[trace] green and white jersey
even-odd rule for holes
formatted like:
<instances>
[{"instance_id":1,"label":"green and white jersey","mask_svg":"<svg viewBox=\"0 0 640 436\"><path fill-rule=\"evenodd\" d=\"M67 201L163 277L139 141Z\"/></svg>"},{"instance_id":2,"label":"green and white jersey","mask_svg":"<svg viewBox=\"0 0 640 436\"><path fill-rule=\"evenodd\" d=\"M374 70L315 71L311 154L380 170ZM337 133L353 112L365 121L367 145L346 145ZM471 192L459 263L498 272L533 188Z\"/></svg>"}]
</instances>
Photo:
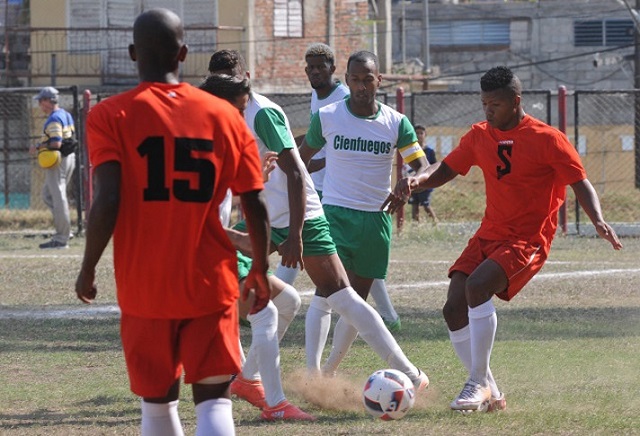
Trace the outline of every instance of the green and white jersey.
<instances>
[{"instance_id":1,"label":"green and white jersey","mask_svg":"<svg viewBox=\"0 0 640 436\"><path fill-rule=\"evenodd\" d=\"M348 98L341 101L321 108L312 118L310 127L306 135L306 142L313 148L326 148L326 172L323 189L323 204L339 206L367 212L378 211L391 191L391 176L395 147L399 150L405 162L410 162L425 155L418 143L415 131L406 116L379 102L379 111L371 117L359 117L350 112Z\"/></svg>"},{"instance_id":2,"label":"green and white jersey","mask_svg":"<svg viewBox=\"0 0 640 436\"><path fill-rule=\"evenodd\" d=\"M341 100L350 94L349 88L338 81L335 86L327 97L320 99L317 95L316 91L312 89L311 104L311 117L315 113L322 107ZM311 173L311 177L314 183L315 187L318 191L323 191L323 182L326 171L326 168L321 169L321 170ZM321 149L312 159L321 159L325 158L325 150Z\"/></svg>"},{"instance_id":3,"label":"green and white jersey","mask_svg":"<svg viewBox=\"0 0 640 436\"><path fill-rule=\"evenodd\" d=\"M267 98L257 93L252 93L247 107L244 112L245 119L258 144L260 154L264 155L267 151L274 151L279 154L285 149L291 149L303 172L305 179L305 188L307 198L305 216L304 220L306 221L323 215L323 209L311 179L301 159L287 118L282 108ZM289 228L289 207L287 181L287 176L277 165L275 170L271 173L269 182L265 183L264 195L271 225L275 228Z\"/></svg>"}]
</instances>

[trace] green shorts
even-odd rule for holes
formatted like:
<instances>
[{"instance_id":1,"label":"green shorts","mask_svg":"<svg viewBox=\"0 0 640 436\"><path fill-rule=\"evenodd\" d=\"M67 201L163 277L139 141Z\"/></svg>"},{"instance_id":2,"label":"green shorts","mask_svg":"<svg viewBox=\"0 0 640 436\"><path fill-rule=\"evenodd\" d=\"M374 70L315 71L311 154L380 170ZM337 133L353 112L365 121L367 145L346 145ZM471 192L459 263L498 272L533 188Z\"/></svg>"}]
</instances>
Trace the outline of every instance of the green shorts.
<instances>
[{"instance_id":1,"label":"green shorts","mask_svg":"<svg viewBox=\"0 0 640 436\"><path fill-rule=\"evenodd\" d=\"M247 277L252 266L252 260L250 257L246 256L239 251L236 251L238 262L237 260L238 274L238 279L239 281L243 280ZM273 275L272 271L268 269L267 274L268 276Z\"/></svg>"},{"instance_id":2,"label":"green shorts","mask_svg":"<svg viewBox=\"0 0 640 436\"><path fill-rule=\"evenodd\" d=\"M238 251L236 251L237 256L238 276L239 281L245 279L248 275L252 265L252 259Z\"/></svg>"},{"instance_id":3,"label":"green shorts","mask_svg":"<svg viewBox=\"0 0 640 436\"><path fill-rule=\"evenodd\" d=\"M368 212L330 205L324 205L325 214L330 224L331 235L336 245L339 256L345 268L362 277L384 279L386 277L390 254L390 244L392 233L392 220L390 215L385 212Z\"/></svg>"},{"instance_id":4,"label":"green shorts","mask_svg":"<svg viewBox=\"0 0 640 436\"><path fill-rule=\"evenodd\" d=\"M337 251L330 232L329 223L324 215L319 217L305 221L302 230L303 256L318 256L335 254ZM283 242L288 236L289 228L275 228L271 227L271 242L277 246ZM245 221L241 221L234 226L234 229L246 232L247 230Z\"/></svg>"}]
</instances>

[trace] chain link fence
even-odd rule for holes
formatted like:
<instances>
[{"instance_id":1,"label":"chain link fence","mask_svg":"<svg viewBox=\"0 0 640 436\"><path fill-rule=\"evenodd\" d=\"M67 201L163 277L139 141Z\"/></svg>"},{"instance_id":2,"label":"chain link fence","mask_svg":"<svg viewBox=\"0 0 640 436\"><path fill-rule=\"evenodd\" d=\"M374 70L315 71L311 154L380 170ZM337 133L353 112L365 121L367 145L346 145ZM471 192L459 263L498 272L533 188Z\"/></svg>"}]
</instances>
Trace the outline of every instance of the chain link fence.
<instances>
[{"instance_id":1,"label":"chain link fence","mask_svg":"<svg viewBox=\"0 0 640 436\"><path fill-rule=\"evenodd\" d=\"M41 192L43 187L45 171L38 166L36 158L29 153L30 146L42 141L43 129L47 116L39 107L38 102L32 98L39 92L40 88L0 88L0 136L2 143L2 154L0 158L0 208L7 210L19 210L32 211L34 216L41 215L41 211L48 211L42 199ZM80 232L82 219L81 199L82 185L79 177L81 165L77 164L72 183L69 187L68 197L72 214ZM77 129L82 131L82 125L78 122L80 108L77 87L59 87L59 106L72 114ZM80 158L82 151L76 153L76 157ZM50 214L46 214L51 221Z\"/></svg>"},{"instance_id":2,"label":"chain link fence","mask_svg":"<svg viewBox=\"0 0 640 436\"><path fill-rule=\"evenodd\" d=\"M589 176L600 197L607 221L623 223L640 223L640 151L639 144L640 130L640 91L579 91L568 93L566 105L567 136L578 149ZM43 173L28 152L29 145L40 137L45 118L32 98L40 89L34 88L0 88L0 111L2 115L2 165L0 171L0 204L3 209L21 209L36 211L46 209L40 197L43 179ZM467 132L471 125L485 119L478 92L426 91L405 96L405 111L412 123L426 125L428 134L427 142L436 152L438 160L444 158L458 143L462 135ZM478 220L482 217L484 206L484 184L481 172L474 167L467 176L458 178L436 192L433 198L434 206L444 208L439 215L446 221ZM282 107L288 116L294 135L305 134L310 120L309 111L310 93L298 94L272 94L267 96ZM558 95L548 90L523 92L524 111L552 125L559 125ZM90 189L85 152L81 151L78 155L77 175L70 197L73 207L77 212L78 230L83 228L82 218ZM84 124L84 114L90 107L108 94L87 95L83 103L79 105L76 87L60 87L60 106L73 113L81 140ZM571 189L568 189L567 220L580 233L580 224L589 221L577 205ZM396 95L379 94L378 99L394 107L398 104Z\"/></svg>"}]
</instances>

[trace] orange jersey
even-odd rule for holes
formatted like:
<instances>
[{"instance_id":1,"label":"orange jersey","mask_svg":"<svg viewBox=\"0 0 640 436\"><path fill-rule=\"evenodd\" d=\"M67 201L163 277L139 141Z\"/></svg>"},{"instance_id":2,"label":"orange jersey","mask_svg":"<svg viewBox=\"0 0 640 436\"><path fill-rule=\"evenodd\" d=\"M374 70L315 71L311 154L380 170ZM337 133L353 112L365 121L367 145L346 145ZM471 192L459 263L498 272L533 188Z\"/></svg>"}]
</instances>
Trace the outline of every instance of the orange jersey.
<instances>
[{"instance_id":1,"label":"orange jersey","mask_svg":"<svg viewBox=\"0 0 640 436\"><path fill-rule=\"evenodd\" d=\"M484 176L486 192L486 209L481 225L476 235L481 238L492 240L526 240L549 248L557 227L557 211L565 199L566 185L573 184L586 178L586 174L577 152L562 132L530 116L526 115L517 127L508 131L501 131L490 126L486 121L474 124L469 132L464 135L459 144L443 161L457 173L465 175L474 164L481 168Z\"/></svg>"},{"instance_id":2,"label":"orange jersey","mask_svg":"<svg viewBox=\"0 0 640 436\"><path fill-rule=\"evenodd\" d=\"M229 188L237 194L263 188L261 164L256 143L237 109L226 102L188 84L167 84L144 82L132 90L106 99L92 109L87 120L88 143L90 160L94 167L109 161L118 161L121 166L120 206L113 238L114 262L118 301L123 313L144 318L165 318L178 319L199 317L219 311L235 303L238 296L236 254L220 223L218 207Z\"/></svg>"}]
</instances>

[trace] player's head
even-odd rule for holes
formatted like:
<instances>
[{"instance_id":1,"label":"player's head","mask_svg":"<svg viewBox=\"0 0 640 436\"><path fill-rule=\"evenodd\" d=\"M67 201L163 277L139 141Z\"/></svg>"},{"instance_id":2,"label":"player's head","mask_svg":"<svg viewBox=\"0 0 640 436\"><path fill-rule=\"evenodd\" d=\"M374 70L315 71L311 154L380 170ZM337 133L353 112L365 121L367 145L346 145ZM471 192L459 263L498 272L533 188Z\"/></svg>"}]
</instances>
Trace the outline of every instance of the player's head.
<instances>
[{"instance_id":1,"label":"player's head","mask_svg":"<svg viewBox=\"0 0 640 436\"><path fill-rule=\"evenodd\" d=\"M224 74L242 77L246 76L249 77L249 75L244 57L236 50L223 49L215 52L210 59L208 69L210 74Z\"/></svg>"},{"instance_id":2,"label":"player's head","mask_svg":"<svg viewBox=\"0 0 640 436\"><path fill-rule=\"evenodd\" d=\"M371 52L365 51L359 51L354 53L349 57L347 65L347 71L345 75L345 80L350 90L350 98L352 103L358 105L371 105L375 100L376 94L381 82L381 76L379 73L379 65L377 56Z\"/></svg>"},{"instance_id":3,"label":"player's head","mask_svg":"<svg viewBox=\"0 0 640 436\"><path fill-rule=\"evenodd\" d=\"M242 114L248 103L250 92L250 80L246 77L240 77L232 75L222 74L210 74L199 87L199 88L211 94L226 100L236 107Z\"/></svg>"},{"instance_id":4,"label":"player's head","mask_svg":"<svg viewBox=\"0 0 640 436\"><path fill-rule=\"evenodd\" d=\"M508 130L516 126L519 122L523 114L521 107L521 98L522 86L520 80L509 68L502 66L491 68L482 76L480 81L481 89L481 98L487 121L490 125L501 130Z\"/></svg>"},{"instance_id":5,"label":"player's head","mask_svg":"<svg viewBox=\"0 0 640 436\"><path fill-rule=\"evenodd\" d=\"M163 81L168 73L177 74L180 62L184 61L188 50L183 41L183 27L180 18L174 13L167 9L158 8L146 11L138 16L134 22L133 37L134 42L129 47L130 58L137 62L138 71L141 79L147 81Z\"/></svg>"},{"instance_id":6,"label":"player's head","mask_svg":"<svg viewBox=\"0 0 640 436\"><path fill-rule=\"evenodd\" d=\"M312 43L307 49L305 53L305 59L306 63L305 72L312 88L317 89L329 88L333 86L333 80L332 76L335 71L335 58L333 50L328 45L321 43Z\"/></svg>"},{"instance_id":7,"label":"player's head","mask_svg":"<svg viewBox=\"0 0 640 436\"><path fill-rule=\"evenodd\" d=\"M414 129L418 138L418 144L423 145L426 139L427 131L425 126L421 124L415 124Z\"/></svg>"}]
</instances>

